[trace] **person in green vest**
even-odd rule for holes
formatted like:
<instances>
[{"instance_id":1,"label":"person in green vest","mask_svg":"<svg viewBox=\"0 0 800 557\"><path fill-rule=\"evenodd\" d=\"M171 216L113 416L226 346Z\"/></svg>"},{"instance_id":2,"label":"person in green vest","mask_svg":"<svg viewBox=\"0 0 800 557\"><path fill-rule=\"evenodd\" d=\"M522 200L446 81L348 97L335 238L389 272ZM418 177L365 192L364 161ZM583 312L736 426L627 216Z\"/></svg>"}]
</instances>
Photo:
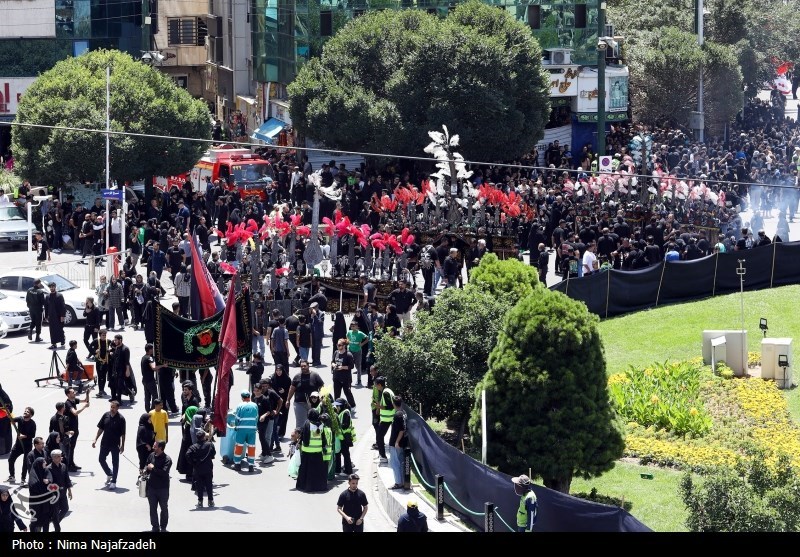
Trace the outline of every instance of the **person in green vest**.
<instances>
[{"instance_id":1,"label":"person in green vest","mask_svg":"<svg viewBox=\"0 0 800 557\"><path fill-rule=\"evenodd\" d=\"M511 478L514 486L515 492L520 498L516 519L518 532L532 532L537 519L538 509L537 498L532 488L532 483L530 479L526 474Z\"/></svg>"},{"instance_id":2,"label":"person in green vest","mask_svg":"<svg viewBox=\"0 0 800 557\"><path fill-rule=\"evenodd\" d=\"M303 426L300 441L301 460L296 483L296 490L306 492L327 491L327 474L326 463L323 458L323 454L328 448L325 437L323 433L324 427L321 421L319 412L313 409L308 411L308 419Z\"/></svg>"},{"instance_id":3,"label":"person in green vest","mask_svg":"<svg viewBox=\"0 0 800 557\"><path fill-rule=\"evenodd\" d=\"M326 480L329 481L335 479L334 464L335 460L333 457L336 451L335 448L335 441L331 424L331 417L326 413L320 414L320 420L323 424L323 428L322 432L324 439L325 448L322 454L323 460L326 470Z\"/></svg>"},{"instance_id":4,"label":"person in green vest","mask_svg":"<svg viewBox=\"0 0 800 557\"><path fill-rule=\"evenodd\" d=\"M349 405L345 398L337 398L334 403L340 426L340 442L341 450L336 454L335 473L343 473L348 476L353 473L352 463L350 453L350 449L356 442L356 432L353 423ZM344 460L344 468L342 468L342 457Z\"/></svg>"},{"instance_id":5,"label":"person in green vest","mask_svg":"<svg viewBox=\"0 0 800 557\"><path fill-rule=\"evenodd\" d=\"M376 436L376 442L381 465L388 464L388 461L385 449L385 437L392 423L395 412L393 404L394 393L386 385L386 377L381 376L374 379L374 387L378 392L378 397L375 403L378 414L379 421Z\"/></svg>"}]
</instances>

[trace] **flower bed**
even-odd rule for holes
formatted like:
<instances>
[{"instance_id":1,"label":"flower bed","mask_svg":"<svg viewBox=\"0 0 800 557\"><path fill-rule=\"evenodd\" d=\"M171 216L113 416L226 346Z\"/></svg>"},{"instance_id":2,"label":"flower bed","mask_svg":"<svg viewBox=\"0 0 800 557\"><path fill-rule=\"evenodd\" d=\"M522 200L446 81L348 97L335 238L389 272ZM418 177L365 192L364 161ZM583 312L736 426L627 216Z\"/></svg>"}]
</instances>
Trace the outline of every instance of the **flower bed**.
<instances>
[{"instance_id":1,"label":"flower bed","mask_svg":"<svg viewBox=\"0 0 800 557\"><path fill-rule=\"evenodd\" d=\"M645 368L639 370L632 368L624 374L618 374L609 378L609 390L618 412L628 420L626 431L626 456L638 458L642 462L693 470L702 473L721 468L734 469L757 453L762 454L766 465L771 469L776 469L781 456L788 458L793 468L800 469L800 429L790 417L785 400L774 382L755 378L725 379L714 374L695 360ZM665 401L671 401L677 407L666 413L659 405ZM688 414L689 418L673 419ZM641 407L649 401L649 408Z\"/></svg>"}]
</instances>

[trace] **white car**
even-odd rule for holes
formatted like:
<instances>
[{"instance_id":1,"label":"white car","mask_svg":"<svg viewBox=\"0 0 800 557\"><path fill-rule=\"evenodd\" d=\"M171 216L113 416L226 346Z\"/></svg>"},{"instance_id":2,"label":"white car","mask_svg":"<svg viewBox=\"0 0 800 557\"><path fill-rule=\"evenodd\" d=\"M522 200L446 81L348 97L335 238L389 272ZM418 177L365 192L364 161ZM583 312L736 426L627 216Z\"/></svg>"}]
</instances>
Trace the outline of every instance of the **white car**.
<instances>
[{"instance_id":1,"label":"white car","mask_svg":"<svg viewBox=\"0 0 800 557\"><path fill-rule=\"evenodd\" d=\"M79 319L83 319L83 314L86 298L96 296L94 291L88 288L82 288L60 275L43 271L29 270L13 270L0 274L0 292L10 297L25 300L28 289L32 287L36 278L47 284L56 283L57 291L63 295L66 309L64 325L76 325ZM49 288L44 287L45 294L49 294Z\"/></svg>"},{"instance_id":2,"label":"white car","mask_svg":"<svg viewBox=\"0 0 800 557\"><path fill-rule=\"evenodd\" d=\"M7 332L11 332L18 331L29 328L31 320L26 302L15 297L10 297L0 292L0 316L7 326Z\"/></svg>"}]
</instances>

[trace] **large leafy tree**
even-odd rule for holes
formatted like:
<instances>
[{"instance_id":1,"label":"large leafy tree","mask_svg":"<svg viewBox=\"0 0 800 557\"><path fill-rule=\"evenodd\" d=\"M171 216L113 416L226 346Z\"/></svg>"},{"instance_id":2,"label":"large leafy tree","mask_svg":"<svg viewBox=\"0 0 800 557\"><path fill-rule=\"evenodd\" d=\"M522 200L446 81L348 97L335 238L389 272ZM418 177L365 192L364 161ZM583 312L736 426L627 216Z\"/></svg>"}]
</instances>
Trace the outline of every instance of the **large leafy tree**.
<instances>
[{"instance_id":1,"label":"large leafy tree","mask_svg":"<svg viewBox=\"0 0 800 557\"><path fill-rule=\"evenodd\" d=\"M450 288L439 295L431 312L418 312L412 331L406 333L402 339L385 336L376 344L376 360L382 375L386 375L391 388L415 408L421 405L422 417L441 420L454 419L461 421L463 431L472 405L472 394L475 386L486 373L488 357L494 346L504 316L510 306L491 295L468 286L464 289Z\"/></svg>"},{"instance_id":2,"label":"large leafy tree","mask_svg":"<svg viewBox=\"0 0 800 557\"><path fill-rule=\"evenodd\" d=\"M472 286L495 297L505 300L511 306L532 293L542 287L535 268L516 259L500 260L494 253L489 253L482 258L479 265L472 269L469 279Z\"/></svg>"},{"instance_id":3,"label":"large leafy tree","mask_svg":"<svg viewBox=\"0 0 800 557\"><path fill-rule=\"evenodd\" d=\"M508 159L529 150L542 135L549 112L547 80L541 65L541 49L528 28L503 11L476 1L462 4L443 20L420 10L377 11L353 20L325 45L321 58L312 60L305 65L289 88L292 119L303 134L326 145L343 149L418 155L428 142L427 131L445 125L459 133L461 140L460 152L467 158Z\"/></svg>"},{"instance_id":4,"label":"large leafy tree","mask_svg":"<svg viewBox=\"0 0 800 557\"><path fill-rule=\"evenodd\" d=\"M557 292L541 289L517 304L506 317L489 360L489 371L475 390L476 400L469 425L474 437L481 438L481 390L486 390L487 407L488 461L504 472L515 473L531 468L533 474L542 477L545 486L568 494L573 476L592 477L610 469L622 454L624 446L621 423L614 413L609 401L604 355L598 328L598 318L590 314L584 305Z\"/></svg>"},{"instance_id":5,"label":"large leafy tree","mask_svg":"<svg viewBox=\"0 0 800 557\"><path fill-rule=\"evenodd\" d=\"M706 128L713 134L722 132L725 124L733 120L742 105L742 76L736 47L707 41L702 48L697 44L695 35L673 27L664 27L657 32L641 33L637 42L631 44L627 51L631 72L631 92L634 111L638 119L659 124L684 125L688 123L690 112L696 110L697 102L698 78L701 68L704 74L705 95L704 93Z\"/></svg>"},{"instance_id":6,"label":"large leafy tree","mask_svg":"<svg viewBox=\"0 0 800 557\"><path fill-rule=\"evenodd\" d=\"M52 69L42 74L31 86L21 100L16 118L22 123L104 130L106 125L106 67L111 67L111 129L117 131L205 139L210 138L209 112L204 102L193 99L185 90L177 87L168 76L120 51L100 50L58 62ZM56 129L20 127L13 129L12 142L16 169L20 175L38 184L100 180L105 174L105 134ZM127 136L111 136L111 177L121 180L136 179L154 175L166 175L184 172L191 167L202 154L205 146L197 142Z\"/></svg>"}]
</instances>

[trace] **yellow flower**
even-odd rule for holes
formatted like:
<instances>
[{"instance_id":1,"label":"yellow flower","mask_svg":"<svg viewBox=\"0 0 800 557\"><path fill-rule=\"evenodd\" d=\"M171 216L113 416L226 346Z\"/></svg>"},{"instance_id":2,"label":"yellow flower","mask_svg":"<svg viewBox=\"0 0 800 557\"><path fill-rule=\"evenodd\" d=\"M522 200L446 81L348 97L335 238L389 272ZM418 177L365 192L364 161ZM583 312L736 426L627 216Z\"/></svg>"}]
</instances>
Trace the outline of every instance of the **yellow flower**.
<instances>
[{"instance_id":1,"label":"yellow flower","mask_svg":"<svg viewBox=\"0 0 800 557\"><path fill-rule=\"evenodd\" d=\"M692 407L691 409L690 407L689 414L693 416L699 415L697 414L699 413L698 410L696 408Z\"/></svg>"},{"instance_id":2,"label":"yellow flower","mask_svg":"<svg viewBox=\"0 0 800 557\"><path fill-rule=\"evenodd\" d=\"M659 398L657 395L653 394L650 399L650 401L652 404L656 404L659 402Z\"/></svg>"}]
</instances>

